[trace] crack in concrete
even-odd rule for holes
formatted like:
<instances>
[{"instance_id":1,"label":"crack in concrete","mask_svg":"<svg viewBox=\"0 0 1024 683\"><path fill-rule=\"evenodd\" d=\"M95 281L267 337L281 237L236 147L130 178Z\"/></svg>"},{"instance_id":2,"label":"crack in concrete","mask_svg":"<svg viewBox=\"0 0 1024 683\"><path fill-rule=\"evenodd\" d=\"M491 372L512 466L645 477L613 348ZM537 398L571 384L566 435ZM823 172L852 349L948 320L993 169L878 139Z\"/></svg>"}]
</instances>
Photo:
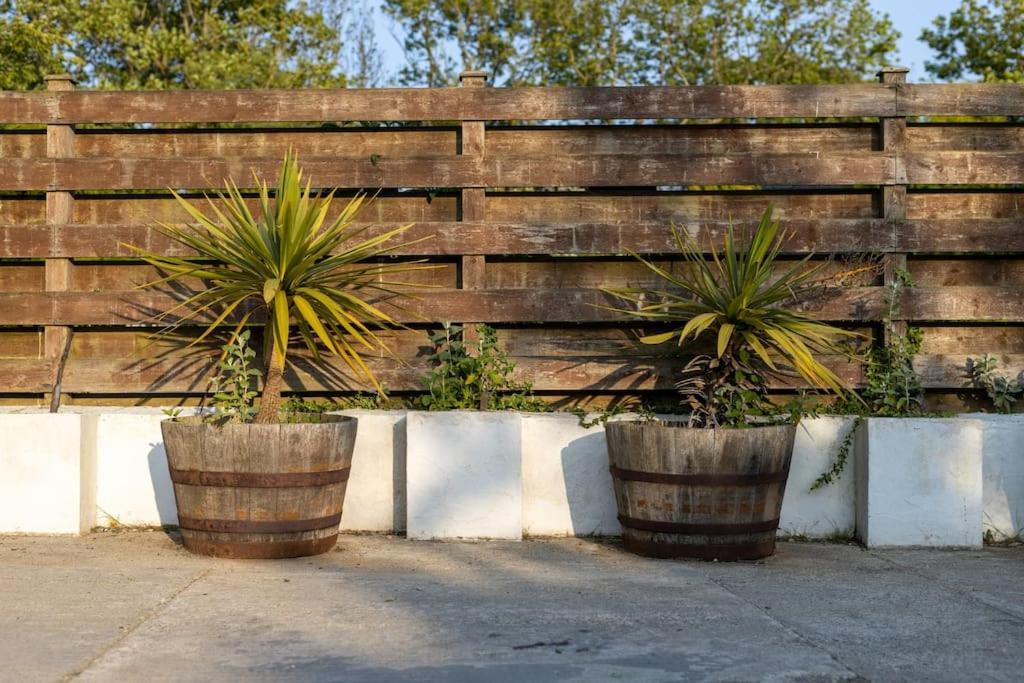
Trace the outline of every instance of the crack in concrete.
<instances>
[{"instance_id":1,"label":"crack in concrete","mask_svg":"<svg viewBox=\"0 0 1024 683\"><path fill-rule=\"evenodd\" d=\"M866 681L870 680L853 669L851 665L841 659L824 645L801 633L794 627L780 620L769 611L743 595L732 590L726 585L706 572L702 572L707 580L725 592L755 609L783 631L793 637L798 641L824 654L834 663L852 677L843 679L849 681Z\"/></svg>"},{"instance_id":2,"label":"crack in concrete","mask_svg":"<svg viewBox=\"0 0 1024 683\"><path fill-rule=\"evenodd\" d=\"M918 577L929 581L955 594L1008 616L1019 622L1024 622L1024 615L1016 611L995 603L996 598L990 596L986 593L975 591L944 580L934 574L923 571L917 565L900 561L877 553L870 550L865 550L869 555Z\"/></svg>"},{"instance_id":3,"label":"crack in concrete","mask_svg":"<svg viewBox=\"0 0 1024 683\"><path fill-rule=\"evenodd\" d=\"M190 579L182 586L163 598L155 605L141 614L131 626L127 628L117 637L112 640L83 665L59 678L62 683L74 680L86 672L146 623L161 613L180 595L193 585L207 576L213 571L213 566L198 573Z\"/></svg>"}]
</instances>

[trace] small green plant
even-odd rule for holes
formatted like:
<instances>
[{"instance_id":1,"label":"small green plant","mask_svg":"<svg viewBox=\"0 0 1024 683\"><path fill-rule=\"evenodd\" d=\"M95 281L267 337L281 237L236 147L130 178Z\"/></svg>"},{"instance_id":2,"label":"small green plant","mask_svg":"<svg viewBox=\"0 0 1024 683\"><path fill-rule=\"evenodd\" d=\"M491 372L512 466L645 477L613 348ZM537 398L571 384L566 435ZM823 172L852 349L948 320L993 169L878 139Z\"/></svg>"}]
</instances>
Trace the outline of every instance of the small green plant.
<instances>
[{"instance_id":1,"label":"small green plant","mask_svg":"<svg viewBox=\"0 0 1024 683\"><path fill-rule=\"evenodd\" d=\"M1017 401L1024 397L1024 389L1019 376L1015 378L997 374L998 360L991 355L986 353L978 359L968 358L966 369L970 384L974 388L983 389L997 411L1001 413L1011 413Z\"/></svg>"},{"instance_id":2,"label":"small green plant","mask_svg":"<svg viewBox=\"0 0 1024 683\"><path fill-rule=\"evenodd\" d=\"M643 403L628 403L622 402L600 411L588 411L580 407L574 408L571 412L578 418L580 426L587 429L597 426L604 426L614 417L625 414L636 414L643 422L650 422L656 420L656 413L651 407ZM594 414L593 419L588 419L589 414Z\"/></svg>"},{"instance_id":3,"label":"small green plant","mask_svg":"<svg viewBox=\"0 0 1024 683\"><path fill-rule=\"evenodd\" d=\"M433 350L430 359L435 367L424 379L426 394L420 397L418 402L421 407L430 410L463 410L467 409L512 410L543 412L547 410L547 403L532 395L532 385L528 382L520 382L513 378L515 366L498 344L496 330L486 325L476 325L477 340L466 341L465 327L445 322L440 332L428 333Z\"/></svg>"},{"instance_id":4,"label":"small green plant","mask_svg":"<svg viewBox=\"0 0 1024 683\"><path fill-rule=\"evenodd\" d=\"M249 346L250 330L243 330L224 346L220 362L218 375L211 380L212 397L211 402L213 411L204 417L211 422L250 422L256 414L255 400L258 394L256 387L261 373L256 368L256 352Z\"/></svg>"},{"instance_id":5,"label":"small green plant","mask_svg":"<svg viewBox=\"0 0 1024 683\"><path fill-rule=\"evenodd\" d=\"M770 206L749 238L737 237L730 227L721 246L711 246L709 260L696 240L673 226L672 231L687 268L678 274L663 269L659 265L633 254L668 286L663 290L644 288L617 288L605 290L630 306L611 310L641 318L649 322L672 324L673 330L641 337L643 343L660 344L675 339L681 348L708 333L717 340L715 356L697 356L686 365L677 387L690 411L690 427L742 427L767 421L781 411L769 398L767 378L798 375L809 384L844 396L849 391L844 381L816 357L822 354L845 354L842 342L858 335L818 321L796 309L796 300L819 291L823 286L817 275L826 264L810 265L811 255L791 266L780 263L779 256L788 236L773 218Z\"/></svg>"},{"instance_id":6,"label":"small green plant","mask_svg":"<svg viewBox=\"0 0 1024 683\"><path fill-rule=\"evenodd\" d=\"M873 349L868 352L865 365L865 387L860 393L861 400L840 400L834 407L835 412L842 414L851 414L882 417L910 417L921 416L926 413L923 384L913 365L914 358L920 351L923 337L922 330L916 327L909 327L904 335L893 338L888 346Z\"/></svg>"},{"instance_id":7,"label":"small green plant","mask_svg":"<svg viewBox=\"0 0 1024 683\"><path fill-rule=\"evenodd\" d=\"M862 356L865 372L865 386L859 393L860 399L850 396L837 402L833 407L834 413L884 417L913 417L925 414L924 389L921 380L914 367L914 359L921 349L924 334L919 327L908 327L902 333L897 325L903 293L914 284L911 274L903 269L897 269L893 279L885 288L884 298L888 309L885 325L889 342L884 346L869 349Z\"/></svg>"},{"instance_id":8,"label":"small green plant","mask_svg":"<svg viewBox=\"0 0 1024 683\"><path fill-rule=\"evenodd\" d=\"M161 409L164 415L171 419L175 419L179 417L182 413L183 409L179 407L175 407L171 408L167 408Z\"/></svg>"},{"instance_id":9,"label":"small green plant","mask_svg":"<svg viewBox=\"0 0 1024 683\"><path fill-rule=\"evenodd\" d=\"M386 299L393 308L398 296L409 293L407 283L391 280L395 274L429 267L407 262L380 260L398 247L391 242L412 224L368 235L367 226L354 222L367 196L359 193L337 212L332 212L333 192L321 193L301 172L296 155L289 150L281 166L275 191L266 180L253 177L259 194L254 202L247 198L232 179L225 180L225 191L209 201L206 213L173 191L179 207L189 215L192 224L159 224L160 233L196 256L175 257L126 244L163 275L141 287L160 288L176 285L188 288L176 303L155 318L167 323L165 333L185 324L203 322L205 329L192 344L196 344L227 325L234 340L258 313L263 317L262 392L255 423L278 422L284 384L284 373L292 346L304 346L314 361L322 361L322 349L341 359L358 378L383 391L362 355L387 349L377 330L398 324L380 303ZM196 279L204 284L195 290L188 284Z\"/></svg>"},{"instance_id":10,"label":"small green plant","mask_svg":"<svg viewBox=\"0 0 1024 683\"><path fill-rule=\"evenodd\" d=\"M865 418L858 415L845 435L838 448L832 466L815 480L810 488L812 492L835 482L841 476L847 465L853 446L857 431Z\"/></svg>"}]
</instances>

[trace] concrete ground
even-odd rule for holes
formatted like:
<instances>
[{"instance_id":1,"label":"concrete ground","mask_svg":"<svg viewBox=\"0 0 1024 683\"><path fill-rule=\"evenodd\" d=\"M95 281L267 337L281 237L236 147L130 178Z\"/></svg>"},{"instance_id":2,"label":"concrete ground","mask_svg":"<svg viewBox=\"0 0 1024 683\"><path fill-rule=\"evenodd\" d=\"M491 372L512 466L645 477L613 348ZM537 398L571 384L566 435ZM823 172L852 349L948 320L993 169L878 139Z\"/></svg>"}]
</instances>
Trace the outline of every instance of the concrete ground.
<instances>
[{"instance_id":1,"label":"concrete ground","mask_svg":"<svg viewBox=\"0 0 1024 683\"><path fill-rule=\"evenodd\" d=\"M722 564L647 560L624 553L616 544L576 539L506 543L431 543L379 537L343 537L336 551L311 559L262 562L224 561L192 557L161 532L126 532L83 537L0 537L0 681L205 681L583 681L912 680L945 681L1020 680L1024 666L1024 548L947 552L921 550L867 551L855 546L783 543L775 557L763 563Z\"/></svg>"}]
</instances>

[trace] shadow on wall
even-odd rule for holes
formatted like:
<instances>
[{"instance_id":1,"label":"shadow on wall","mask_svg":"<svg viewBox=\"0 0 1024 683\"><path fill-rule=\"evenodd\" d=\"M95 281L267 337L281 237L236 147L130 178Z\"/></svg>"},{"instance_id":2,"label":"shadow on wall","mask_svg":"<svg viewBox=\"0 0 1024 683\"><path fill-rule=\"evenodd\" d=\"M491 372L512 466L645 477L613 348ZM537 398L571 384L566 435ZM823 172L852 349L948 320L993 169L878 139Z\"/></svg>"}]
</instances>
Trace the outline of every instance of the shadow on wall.
<instances>
[{"instance_id":1,"label":"shadow on wall","mask_svg":"<svg viewBox=\"0 0 1024 683\"><path fill-rule=\"evenodd\" d=\"M618 521L612 478L610 473L605 431L600 429L571 441L561 449L561 467L573 536L596 536L621 535L621 528Z\"/></svg>"},{"instance_id":2,"label":"shadow on wall","mask_svg":"<svg viewBox=\"0 0 1024 683\"><path fill-rule=\"evenodd\" d=\"M149 443L150 450L147 456L147 460L151 484L160 522L164 526L178 526L178 521L173 486L170 476L165 447L162 441L155 443Z\"/></svg>"}]
</instances>

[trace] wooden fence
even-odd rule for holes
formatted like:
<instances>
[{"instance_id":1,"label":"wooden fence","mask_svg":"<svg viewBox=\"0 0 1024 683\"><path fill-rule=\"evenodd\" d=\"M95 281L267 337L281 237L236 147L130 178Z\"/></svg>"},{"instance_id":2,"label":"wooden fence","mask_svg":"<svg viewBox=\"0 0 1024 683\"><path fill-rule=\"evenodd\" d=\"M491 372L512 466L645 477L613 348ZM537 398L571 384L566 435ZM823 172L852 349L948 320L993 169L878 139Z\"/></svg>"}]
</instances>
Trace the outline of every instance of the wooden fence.
<instances>
[{"instance_id":1,"label":"wooden fence","mask_svg":"<svg viewBox=\"0 0 1024 683\"><path fill-rule=\"evenodd\" d=\"M68 77L50 77L47 92L0 92L0 394L6 401L46 400L56 392L75 402L163 400L204 392L211 361L209 353L150 343L145 329L170 298L134 287L152 274L123 246L127 242L170 253L178 249L151 228L155 220L186 220L166 189L202 193L230 176L241 182L255 172L272 176L287 148L294 148L317 186L382 190L361 220L387 226L414 221L413 237L433 235L401 255L431 258L442 267L420 276L425 285L404 330L390 334L397 357L373 360L387 388L415 392L425 369L427 321L478 321L492 323L525 377L551 396L578 397L671 389L671 349L642 347L635 342L636 323L594 305L605 301L599 287L650 282L628 249L671 261L670 221L705 239L721 235L728 222L749 223L770 203L793 231L792 256L810 251L835 256L835 263L881 261L878 272L806 304L822 317L879 335L888 316L924 327L924 345L917 365L929 389L950 395L963 388L965 359L990 351L1012 372L1024 366L1024 85L907 85L904 70L890 69L876 83L834 86L775 86L499 89L485 87L483 73L465 73L459 88L370 90L111 92L76 91ZM329 393L359 389L341 367L320 370L300 361L288 379L293 390ZM884 292L906 270L915 281L894 307ZM836 361L843 373L858 380L861 368Z\"/></svg>"}]
</instances>

